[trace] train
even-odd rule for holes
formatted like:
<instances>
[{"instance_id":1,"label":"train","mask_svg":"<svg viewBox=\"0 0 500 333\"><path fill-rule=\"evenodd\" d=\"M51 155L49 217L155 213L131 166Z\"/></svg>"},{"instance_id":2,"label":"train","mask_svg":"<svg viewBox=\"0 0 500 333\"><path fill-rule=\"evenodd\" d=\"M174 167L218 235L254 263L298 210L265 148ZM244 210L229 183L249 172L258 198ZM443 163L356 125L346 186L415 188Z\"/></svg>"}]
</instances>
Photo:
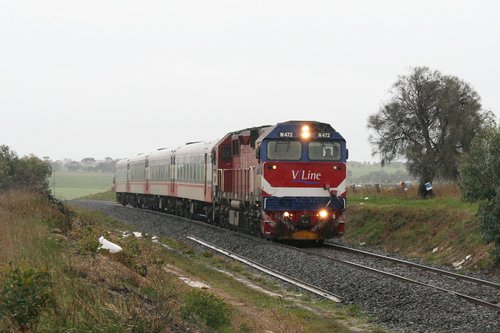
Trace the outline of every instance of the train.
<instances>
[{"instance_id":1,"label":"train","mask_svg":"<svg viewBox=\"0 0 500 333\"><path fill-rule=\"evenodd\" d=\"M255 235L272 240L298 240L322 242L326 239L342 236L345 232L346 184L348 151L345 139L330 124L314 121L292 121L275 124L248 128L228 133L218 140L206 142L190 142L175 148L161 148L151 153L138 155L117 161L114 188L117 202L123 205L160 211Z\"/></svg>"}]
</instances>

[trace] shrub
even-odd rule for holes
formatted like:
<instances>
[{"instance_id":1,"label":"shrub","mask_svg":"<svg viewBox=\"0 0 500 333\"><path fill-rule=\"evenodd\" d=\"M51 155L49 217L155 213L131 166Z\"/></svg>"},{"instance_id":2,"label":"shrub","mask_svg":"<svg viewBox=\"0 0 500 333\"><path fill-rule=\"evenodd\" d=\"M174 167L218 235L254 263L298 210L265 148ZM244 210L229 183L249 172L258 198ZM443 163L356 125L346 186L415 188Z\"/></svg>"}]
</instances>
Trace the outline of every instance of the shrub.
<instances>
[{"instance_id":1,"label":"shrub","mask_svg":"<svg viewBox=\"0 0 500 333\"><path fill-rule=\"evenodd\" d=\"M150 259L153 260L149 255L151 253L146 254L142 252L147 249L147 245L143 243L142 245L140 240L133 237L129 237L121 240L120 245L123 250L117 253L113 254L110 256L127 267L135 271L142 276L146 276L148 271L147 266Z\"/></svg>"},{"instance_id":2,"label":"shrub","mask_svg":"<svg viewBox=\"0 0 500 333\"><path fill-rule=\"evenodd\" d=\"M9 147L5 145L0 145L0 191L5 191L14 188L24 190L30 192L37 192L48 193L48 178L51 173L51 168L49 164L32 155L19 158L15 152L11 151Z\"/></svg>"},{"instance_id":3,"label":"shrub","mask_svg":"<svg viewBox=\"0 0 500 333\"><path fill-rule=\"evenodd\" d=\"M94 258L97 253L100 246L97 236L91 233L89 233L81 238L78 242L78 246L80 250L84 253L90 253Z\"/></svg>"},{"instance_id":4,"label":"shrub","mask_svg":"<svg viewBox=\"0 0 500 333\"><path fill-rule=\"evenodd\" d=\"M472 143L472 149L465 157L460 167L461 176L460 183L464 199L467 201L480 203L478 213L481 223L481 229L483 236L486 241L495 243L495 253L496 261L500 264L500 153L500 126L498 127L492 127L480 133Z\"/></svg>"},{"instance_id":5,"label":"shrub","mask_svg":"<svg viewBox=\"0 0 500 333\"><path fill-rule=\"evenodd\" d=\"M37 323L42 312L45 311L50 304L54 304L54 300L51 288L51 280L50 276L47 272L34 269L24 271L18 268L9 272L0 290L0 318L6 318L12 321L18 325L20 331L28 331Z\"/></svg>"},{"instance_id":6,"label":"shrub","mask_svg":"<svg viewBox=\"0 0 500 333\"><path fill-rule=\"evenodd\" d=\"M225 325L229 324L229 308L223 300L214 295L202 290L191 290L186 294L185 301L181 308L181 312L184 319L189 319L193 318L201 320L208 326L215 329Z\"/></svg>"}]
</instances>

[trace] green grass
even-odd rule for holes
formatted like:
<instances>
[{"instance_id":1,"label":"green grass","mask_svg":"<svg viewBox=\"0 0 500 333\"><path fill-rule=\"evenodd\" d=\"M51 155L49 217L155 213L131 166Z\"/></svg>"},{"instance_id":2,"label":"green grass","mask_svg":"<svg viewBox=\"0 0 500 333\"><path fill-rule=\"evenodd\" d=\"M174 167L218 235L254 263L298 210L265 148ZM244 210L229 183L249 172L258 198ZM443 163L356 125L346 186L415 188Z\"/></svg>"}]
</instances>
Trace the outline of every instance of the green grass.
<instances>
[{"instance_id":1,"label":"green grass","mask_svg":"<svg viewBox=\"0 0 500 333\"><path fill-rule=\"evenodd\" d=\"M319 301L312 301L308 294L303 296L298 300L294 301L273 298L264 294L259 293L235 280L228 279L226 275L213 269L213 267L248 277L252 274L245 274L246 269L240 265L217 255L213 256L199 255L186 248L185 254L190 255L191 259L187 260L185 256L179 255L171 255L171 263L180 268L191 275L202 276L213 286L224 290L237 302L250 304L254 307L262 310L261 316L263 320L274 320L278 322L278 331L286 332L295 330L306 332L351 332L337 319L346 319L350 321L366 323L367 316L361 313L344 317L342 308L333 302L324 300ZM233 308L233 317L242 318L242 322L238 323L239 326L251 326L255 325L245 312L237 308ZM319 307L326 312L334 313L330 319L304 309L301 304L314 308ZM276 283L271 290L278 291L281 287ZM250 279L256 284L258 279ZM269 288L269 284L263 283Z\"/></svg>"},{"instance_id":2,"label":"green grass","mask_svg":"<svg viewBox=\"0 0 500 333\"><path fill-rule=\"evenodd\" d=\"M410 211L419 212L419 218L424 222L428 222L424 220L425 212L434 211L439 211L443 212L443 218L446 219L448 214L454 215L473 216L477 212L478 204L465 202L458 198L454 197L447 197L430 199L426 200L411 198L408 199L399 197L371 194L366 195L348 195L348 209L356 211L362 207L388 211L392 209L395 211L406 212ZM432 216L427 216L428 220L432 218Z\"/></svg>"},{"instance_id":3,"label":"green grass","mask_svg":"<svg viewBox=\"0 0 500 333\"><path fill-rule=\"evenodd\" d=\"M102 253L88 253L79 246L80 240L90 234L95 241L100 234L118 242L116 232L107 228L117 224L114 220L103 218L99 214L82 212L73 214L72 229L66 234L54 233L50 220L60 219L59 223L64 223L65 219L56 207L49 207L46 201L31 195L15 193L11 195L0 195L0 242L2 246L0 253L0 291L9 296L8 303L0 304L0 332L15 332L158 332L171 331L171 327L177 327L179 331L187 331L189 327L197 327L189 323L184 323L176 313L177 303L185 287L176 277L161 270L157 259L164 255L164 250L145 239L126 238L127 242L137 242L132 246L124 246L127 262L122 265L123 257ZM137 261L148 266L148 277L140 275L136 271L144 272L143 266L137 267ZM32 278L43 273L47 278L47 282ZM49 294L51 302L33 302L37 299L43 300Z\"/></svg>"},{"instance_id":4,"label":"green grass","mask_svg":"<svg viewBox=\"0 0 500 333\"><path fill-rule=\"evenodd\" d=\"M412 199L405 199L372 195L367 197L355 196L350 198L346 215L346 234L343 238L345 242L357 245L362 243L368 246L380 248L387 252L391 252L428 261L451 266L453 262L459 261L471 254L472 258L463 266L470 270L487 268L494 269L491 252L492 245L485 242L479 231L479 221L475 213L478 206L465 203L455 198L444 198L424 200Z\"/></svg>"},{"instance_id":5,"label":"green grass","mask_svg":"<svg viewBox=\"0 0 500 333\"><path fill-rule=\"evenodd\" d=\"M394 197L378 195L348 195L348 205L358 205L362 204L367 206L388 207L398 207L421 208L428 208L437 207L463 209L471 212L477 210L477 204L473 204L465 202L458 198L437 198L426 200L411 198L407 199L403 198Z\"/></svg>"},{"instance_id":6,"label":"green grass","mask_svg":"<svg viewBox=\"0 0 500 333\"><path fill-rule=\"evenodd\" d=\"M54 196L60 199L67 200L73 199L98 193L110 190L112 186L114 174L112 173L90 172L79 172L55 171L55 173L50 177L49 186Z\"/></svg>"},{"instance_id":7,"label":"green grass","mask_svg":"<svg viewBox=\"0 0 500 333\"><path fill-rule=\"evenodd\" d=\"M116 201L116 193L110 190L104 192L94 193L86 196L80 197L78 198L81 199L91 200L108 201Z\"/></svg>"}]
</instances>

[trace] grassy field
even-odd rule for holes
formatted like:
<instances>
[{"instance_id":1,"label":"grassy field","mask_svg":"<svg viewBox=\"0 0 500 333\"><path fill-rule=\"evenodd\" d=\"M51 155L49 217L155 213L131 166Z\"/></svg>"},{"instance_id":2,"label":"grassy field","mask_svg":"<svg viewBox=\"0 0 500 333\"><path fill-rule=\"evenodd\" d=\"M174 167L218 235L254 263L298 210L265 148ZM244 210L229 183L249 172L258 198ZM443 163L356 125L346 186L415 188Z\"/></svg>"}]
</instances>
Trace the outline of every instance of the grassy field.
<instances>
[{"instance_id":1,"label":"grassy field","mask_svg":"<svg viewBox=\"0 0 500 333\"><path fill-rule=\"evenodd\" d=\"M395 173L399 171L404 171L406 170L404 166L400 164L388 164L383 167L378 163L371 163L349 162L348 160L347 164L348 170L352 172L352 178L358 178L367 175L373 172L384 171L387 173Z\"/></svg>"},{"instance_id":2,"label":"grassy field","mask_svg":"<svg viewBox=\"0 0 500 333\"><path fill-rule=\"evenodd\" d=\"M51 176L49 185L53 195L57 198L67 200L103 192L111 189L114 175L113 173L89 172L79 172L55 171L55 175Z\"/></svg>"},{"instance_id":3,"label":"grassy field","mask_svg":"<svg viewBox=\"0 0 500 333\"><path fill-rule=\"evenodd\" d=\"M53 195L57 198L64 200L70 200L76 198L92 195L110 190L112 186L114 173L90 172L71 172L63 170L56 170L49 179L49 186ZM383 168L379 164L361 163L353 162L348 165L351 175L348 180L355 180L360 178L373 172L383 171L389 174L403 171L404 167L399 164L393 165L389 165Z\"/></svg>"}]
</instances>

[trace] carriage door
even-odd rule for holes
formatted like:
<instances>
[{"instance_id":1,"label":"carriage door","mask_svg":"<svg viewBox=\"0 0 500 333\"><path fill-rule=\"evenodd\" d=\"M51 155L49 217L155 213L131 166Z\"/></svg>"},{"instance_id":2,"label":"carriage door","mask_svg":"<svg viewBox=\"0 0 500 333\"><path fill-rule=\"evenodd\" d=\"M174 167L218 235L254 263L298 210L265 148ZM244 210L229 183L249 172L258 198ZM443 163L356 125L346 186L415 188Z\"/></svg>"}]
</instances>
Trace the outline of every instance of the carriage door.
<instances>
[{"instance_id":1,"label":"carriage door","mask_svg":"<svg viewBox=\"0 0 500 333\"><path fill-rule=\"evenodd\" d=\"M126 192L129 193L130 193L130 165L131 164L127 163L126 180Z\"/></svg>"},{"instance_id":2,"label":"carriage door","mask_svg":"<svg viewBox=\"0 0 500 333\"><path fill-rule=\"evenodd\" d=\"M176 176L175 167L176 169L175 162L175 155L172 154L171 158L170 169L170 177L169 190L168 192L170 196L174 196L175 192L175 180Z\"/></svg>"},{"instance_id":3,"label":"carriage door","mask_svg":"<svg viewBox=\"0 0 500 333\"><path fill-rule=\"evenodd\" d=\"M207 195L207 179L209 174L209 170L207 162L208 162L208 156L206 152L204 155L204 198L206 201Z\"/></svg>"},{"instance_id":4,"label":"carriage door","mask_svg":"<svg viewBox=\"0 0 500 333\"><path fill-rule=\"evenodd\" d=\"M145 180L145 187L144 192L145 194L149 194L150 190L149 186L150 186L149 182L150 176L149 162L148 158L146 158L145 163L145 176L144 174Z\"/></svg>"}]
</instances>

